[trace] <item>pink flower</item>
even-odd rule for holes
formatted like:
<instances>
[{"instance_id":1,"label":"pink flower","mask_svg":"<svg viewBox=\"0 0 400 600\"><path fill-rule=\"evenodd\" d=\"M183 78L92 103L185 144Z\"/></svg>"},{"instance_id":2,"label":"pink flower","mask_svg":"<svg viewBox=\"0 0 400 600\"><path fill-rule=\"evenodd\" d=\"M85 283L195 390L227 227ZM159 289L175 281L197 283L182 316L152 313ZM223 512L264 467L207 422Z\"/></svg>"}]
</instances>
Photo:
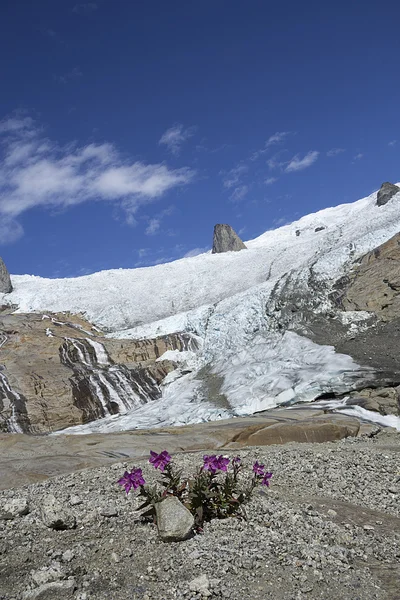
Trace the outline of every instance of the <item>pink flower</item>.
<instances>
[{"instance_id":1,"label":"pink flower","mask_svg":"<svg viewBox=\"0 0 400 600\"><path fill-rule=\"evenodd\" d=\"M257 463L259 462L257 460L253 466L253 472L254 472L256 476L260 476L260 477L264 476L265 472L265 465Z\"/></svg>"},{"instance_id":2,"label":"pink flower","mask_svg":"<svg viewBox=\"0 0 400 600\"><path fill-rule=\"evenodd\" d=\"M125 471L124 475L117 483L120 485L124 486L127 495L133 487L134 490L143 485L145 485L145 481L142 475L142 469L132 469L131 473Z\"/></svg>"},{"instance_id":3,"label":"pink flower","mask_svg":"<svg viewBox=\"0 0 400 600\"><path fill-rule=\"evenodd\" d=\"M217 460L217 468L222 471L226 472L230 461L228 458L225 458L221 455L220 455Z\"/></svg>"},{"instance_id":4,"label":"pink flower","mask_svg":"<svg viewBox=\"0 0 400 600\"><path fill-rule=\"evenodd\" d=\"M151 458L150 456L149 462L153 465L155 469L159 468L162 472L171 460L171 457L166 450L165 450L158 454L154 451L150 451Z\"/></svg>"},{"instance_id":5,"label":"pink flower","mask_svg":"<svg viewBox=\"0 0 400 600\"><path fill-rule=\"evenodd\" d=\"M202 468L214 473L219 470L226 472L230 461L228 458L224 458L221 454L218 458L216 455L207 455L203 457L204 464Z\"/></svg>"},{"instance_id":6,"label":"pink flower","mask_svg":"<svg viewBox=\"0 0 400 600\"><path fill-rule=\"evenodd\" d=\"M261 485L269 486L269 478L270 480L273 474L270 472L266 472L268 473L265 473L261 482Z\"/></svg>"}]
</instances>

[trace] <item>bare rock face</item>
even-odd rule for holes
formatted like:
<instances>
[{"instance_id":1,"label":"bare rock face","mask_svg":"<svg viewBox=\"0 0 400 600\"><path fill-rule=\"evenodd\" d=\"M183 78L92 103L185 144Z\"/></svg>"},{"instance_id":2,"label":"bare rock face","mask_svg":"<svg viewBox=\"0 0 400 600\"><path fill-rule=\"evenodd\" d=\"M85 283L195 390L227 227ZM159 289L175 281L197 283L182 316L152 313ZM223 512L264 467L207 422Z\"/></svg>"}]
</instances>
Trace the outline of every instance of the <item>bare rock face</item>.
<instances>
[{"instance_id":1,"label":"bare rock face","mask_svg":"<svg viewBox=\"0 0 400 600\"><path fill-rule=\"evenodd\" d=\"M13 290L12 286L10 276L8 271L3 261L0 256L0 293L9 293Z\"/></svg>"},{"instance_id":2,"label":"bare rock face","mask_svg":"<svg viewBox=\"0 0 400 600\"><path fill-rule=\"evenodd\" d=\"M220 253L232 251L239 251L247 248L243 242L230 225L224 224L216 224L214 228L213 242L212 253Z\"/></svg>"},{"instance_id":3,"label":"bare rock face","mask_svg":"<svg viewBox=\"0 0 400 600\"><path fill-rule=\"evenodd\" d=\"M363 256L361 260L347 277L337 282L336 287L339 291L338 303L345 310L354 310L373 311L381 320L390 321L400 317L400 232L386 242L372 251Z\"/></svg>"},{"instance_id":4,"label":"bare rock face","mask_svg":"<svg viewBox=\"0 0 400 600\"><path fill-rule=\"evenodd\" d=\"M189 334L179 333L148 340L118 340L102 337L101 333L80 317L69 315L13 314L0 313L0 432L41 434L88 422L111 415L124 413L134 407L159 398L161 394L160 384L167 374L175 368L175 364L167 360L156 361L167 350L196 350L196 340Z\"/></svg>"},{"instance_id":5,"label":"bare rock face","mask_svg":"<svg viewBox=\"0 0 400 600\"><path fill-rule=\"evenodd\" d=\"M383 206L396 194L400 191L399 187L389 182L384 182L378 192L377 196L377 200L376 204L379 206Z\"/></svg>"}]
</instances>

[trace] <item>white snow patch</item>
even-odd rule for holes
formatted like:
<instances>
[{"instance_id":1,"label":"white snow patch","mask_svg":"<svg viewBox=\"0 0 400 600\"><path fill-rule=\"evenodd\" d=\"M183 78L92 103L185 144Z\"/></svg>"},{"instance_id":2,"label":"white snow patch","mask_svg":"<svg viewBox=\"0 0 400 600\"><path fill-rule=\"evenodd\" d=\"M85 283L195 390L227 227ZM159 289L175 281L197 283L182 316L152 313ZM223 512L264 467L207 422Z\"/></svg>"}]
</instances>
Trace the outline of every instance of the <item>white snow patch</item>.
<instances>
[{"instance_id":1,"label":"white snow patch","mask_svg":"<svg viewBox=\"0 0 400 600\"><path fill-rule=\"evenodd\" d=\"M344 398L343 400L334 400L320 401L313 403L313 406L328 408L335 412L359 418L364 421L373 423L385 427L391 427L400 432L400 417L393 415L382 415L374 411L371 411L357 405L348 405L347 402L348 398Z\"/></svg>"}]
</instances>

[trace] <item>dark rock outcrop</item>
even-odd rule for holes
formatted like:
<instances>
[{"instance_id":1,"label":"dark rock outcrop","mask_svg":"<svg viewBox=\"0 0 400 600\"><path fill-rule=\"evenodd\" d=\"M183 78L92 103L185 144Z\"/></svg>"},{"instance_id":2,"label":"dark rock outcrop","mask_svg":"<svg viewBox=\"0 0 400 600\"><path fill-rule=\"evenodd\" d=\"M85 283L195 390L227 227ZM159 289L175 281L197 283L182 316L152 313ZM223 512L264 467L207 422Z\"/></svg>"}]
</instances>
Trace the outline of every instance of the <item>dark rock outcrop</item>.
<instances>
[{"instance_id":1,"label":"dark rock outcrop","mask_svg":"<svg viewBox=\"0 0 400 600\"><path fill-rule=\"evenodd\" d=\"M232 251L239 251L247 248L243 242L230 225L224 224L216 224L214 228L213 242L212 253L220 253Z\"/></svg>"},{"instance_id":2,"label":"dark rock outcrop","mask_svg":"<svg viewBox=\"0 0 400 600\"><path fill-rule=\"evenodd\" d=\"M384 182L378 192L377 196L377 200L376 204L379 206L383 206L396 194L400 191L399 187L389 182Z\"/></svg>"},{"instance_id":3,"label":"dark rock outcrop","mask_svg":"<svg viewBox=\"0 0 400 600\"><path fill-rule=\"evenodd\" d=\"M0 293L9 293L13 290L12 286L10 276L4 262L0 256Z\"/></svg>"}]
</instances>

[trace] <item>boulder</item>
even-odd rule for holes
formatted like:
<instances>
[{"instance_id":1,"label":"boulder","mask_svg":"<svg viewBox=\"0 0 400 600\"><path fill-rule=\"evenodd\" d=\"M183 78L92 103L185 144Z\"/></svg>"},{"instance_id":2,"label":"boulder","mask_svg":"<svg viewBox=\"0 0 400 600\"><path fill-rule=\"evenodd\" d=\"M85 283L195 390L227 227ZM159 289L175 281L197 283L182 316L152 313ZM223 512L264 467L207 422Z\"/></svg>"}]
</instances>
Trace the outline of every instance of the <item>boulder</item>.
<instances>
[{"instance_id":1,"label":"boulder","mask_svg":"<svg viewBox=\"0 0 400 600\"><path fill-rule=\"evenodd\" d=\"M9 273L1 257L0 258L0 293L9 293L13 290Z\"/></svg>"},{"instance_id":2,"label":"boulder","mask_svg":"<svg viewBox=\"0 0 400 600\"><path fill-rule=\"evenodd\" d=\"M44 498L41 508L41 515L43 523L49 528L59 530L73 529L76 525L76 520L74 515L57 500L54 496L50 494Z\"/></svg>"},{"instance_id":3,"label":"boulder","mask_svg":"<svg viewBox=\"0 0 400 600\"><path fill-rule=\"evenodd\" d=\"M186 539L191 535L194 524L194 517L186 507L175 496L171 496L156 504L156 513L158 532L161 540L166 542L181 541Z\"/></svg>"},{"instance_id":4,"label":"boulder","mask_svg":"<svg viewBox=\"0 0 400 600\"><path fill-rule=\"evenodd\" d=\"M194 579L189 582L189 590L192 592L201 594L204 598L212 595L209 589L210 585L210 582L206 574L202 574L202 575Z\"/></svg>"},{"instance_id":5,"label":"boulder","mask_svg":"<svg viewBox=\"0 0 400 600\"><path fill-rule=\"evenodd\" d=\"M44 584L33 590L27 591L23 596L24 600L57 600L73 598L76 586L75 579L69 579L67 580L52 582Z\"/></svg>"},{"instance_id":6,"label":"boulder","mask_svg":"<svg viewBox=\"0 0 400 600\"><path fill-rule=\"evenodd\" d=\"M12 520L17 517L25 515L29 513L29 506L28 502L26 498L15 498L7 501L4 505L0 507L0 519L5 520Z\"/></svg>"},{"instance_id":7,"label":"boulder","mask_svg":"<svg viewBox=\"0 0 400 600\"><path fill-rule=\"evenodd\" d=\"M239 251L247 248L243 242L230 225L224 224L216 224L214 228L213 242L212 253L220 253L232 251Z\"/></svg>"},{"instance_id":8,"label":"boulder","mask_svg":"<svg viewBox=\"0 0 400 600\"><path fill-rule=\"evenodd\" d=\"M396 194L400 191L399 187L389 182L384 182L378 192L377 196L377 200L376 204L379 206L383 206Z\"/></svg>"}]
</instances>

